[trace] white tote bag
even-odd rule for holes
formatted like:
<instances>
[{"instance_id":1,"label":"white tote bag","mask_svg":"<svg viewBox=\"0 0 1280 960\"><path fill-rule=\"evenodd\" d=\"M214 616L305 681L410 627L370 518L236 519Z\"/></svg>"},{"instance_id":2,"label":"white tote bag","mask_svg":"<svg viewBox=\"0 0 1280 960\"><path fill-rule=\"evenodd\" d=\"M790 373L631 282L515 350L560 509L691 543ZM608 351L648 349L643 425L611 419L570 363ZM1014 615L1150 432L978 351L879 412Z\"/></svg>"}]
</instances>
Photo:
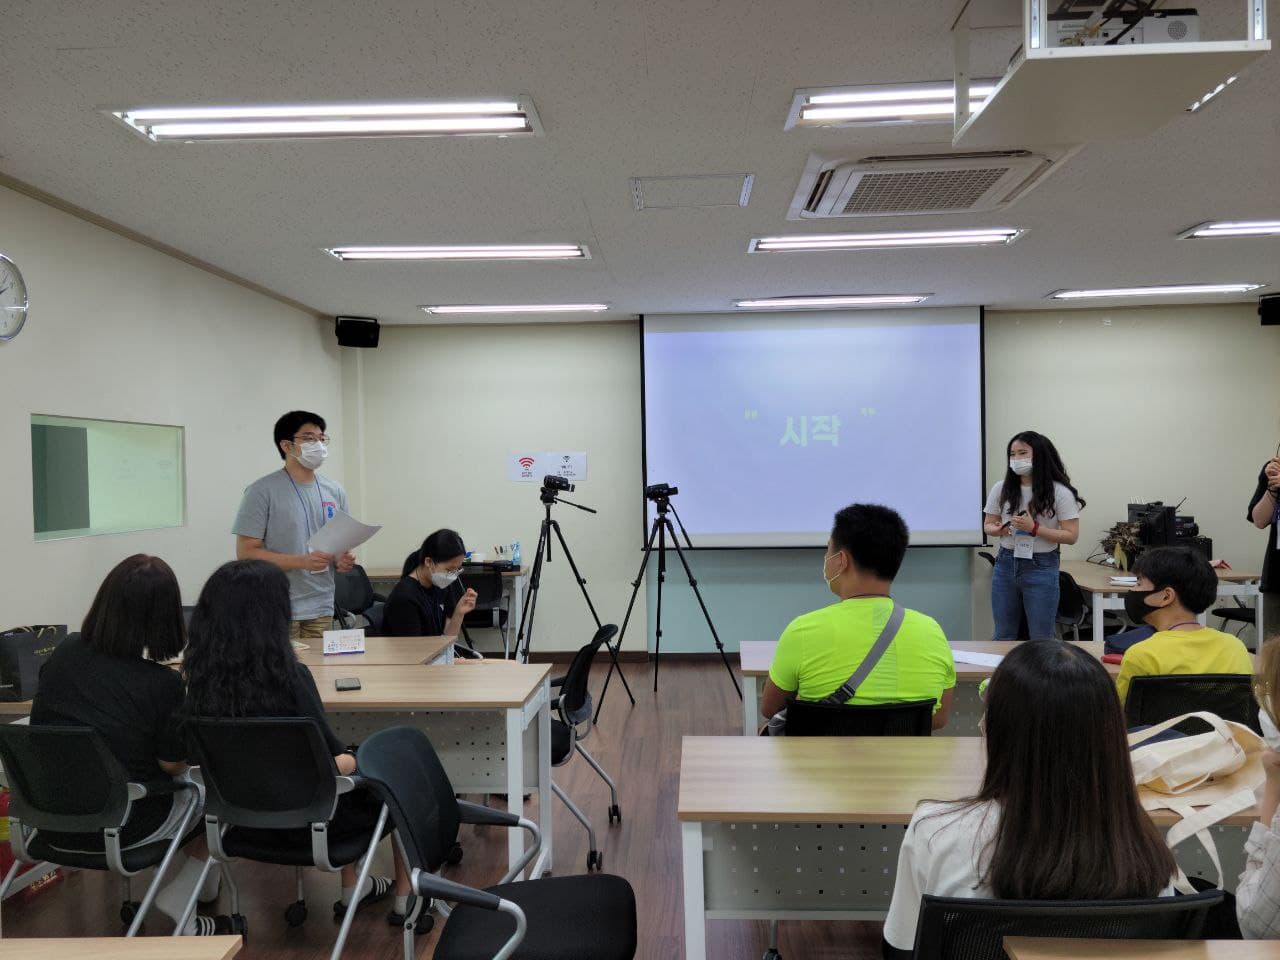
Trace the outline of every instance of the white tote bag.
<instances>
[{"instance_id":1,"label":"white tote bag","mask_svg":"<svg viewBox=\"0 0 1280 960\"><path fill-rule=\"evenodd\" d=\"M1218 874L1219 886L1223 879L1219 856L1209 828L1255 805L1257 788L1266 780L1260 757L1266 746L1262 738L1249 727L1207 712L1196 712L1182 715L1129 735L1131 760L1141 802L1145 810L1168 809L1182 817L1165 835L1171 849L1192 836L1197 837L1205 847ZM1210 725L1207 732L1151 743L1151 739L1194 716ZM1180 870L1178 890L1193 892Z\"/></svg>"}]
</instances>

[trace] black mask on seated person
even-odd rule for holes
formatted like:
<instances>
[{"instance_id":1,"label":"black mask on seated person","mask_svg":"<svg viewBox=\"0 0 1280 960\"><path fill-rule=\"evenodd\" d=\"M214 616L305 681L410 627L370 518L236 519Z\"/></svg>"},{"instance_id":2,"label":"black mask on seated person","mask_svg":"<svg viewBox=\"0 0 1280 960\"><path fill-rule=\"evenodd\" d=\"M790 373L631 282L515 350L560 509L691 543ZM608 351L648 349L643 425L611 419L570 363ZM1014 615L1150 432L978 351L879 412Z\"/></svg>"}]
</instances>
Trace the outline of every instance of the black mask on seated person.
<instances>
[{"instance_id":1,"label":"black mask on seated person","mask_svg":"<svg viewBox=\"0 0 1280 960\"><path fill-rule=\"evenodd\" d=\"M1148 605L1145 600L1158 591L1154 589L1146 591L1131 590L1125 594L1123 599L1125 611L1130 620L1136 624L1141 625L1145 623L1144 617L1159 608Z\"/></svg>"}]
</instances>

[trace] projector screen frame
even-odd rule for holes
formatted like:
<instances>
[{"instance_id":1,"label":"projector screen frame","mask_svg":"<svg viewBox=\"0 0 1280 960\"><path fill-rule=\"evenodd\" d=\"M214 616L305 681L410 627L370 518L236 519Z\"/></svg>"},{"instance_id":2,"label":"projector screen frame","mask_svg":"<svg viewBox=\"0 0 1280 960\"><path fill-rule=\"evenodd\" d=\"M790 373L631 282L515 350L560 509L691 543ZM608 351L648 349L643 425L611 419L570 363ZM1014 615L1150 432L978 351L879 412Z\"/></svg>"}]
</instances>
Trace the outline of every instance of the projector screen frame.
<instances>
[{"instance_id":1,"label":"projector screen frame","mask_svg":"<svg viewBox=\"0 0 1280 960\"><path fill-rule=\"evenodd\" d=\"M641 480L637 499L640 503L641 533L639 548L643 553L650 530L651 519L643 492L648 482L648 457L645 336L646 314L639 313L637 326L639 338L640 354ZM986 346L985 305L978 304L978 319L979 432L982 454L980 458L980 487L975 511L981 512L988 486L986 450L987 436L986 405ZM694 538L692 544L682 543L683 550L720 551L768 550L813 550L823 547L823 543L773 545L765 543L733 545L700 545ZM976 542L910 543L909 549L978 549L990 546L990 541L980 526ZM668 477L653 482L673 483L678 487L681 479ZM918 313L921 307L902 308Z\"/></svg>"}]
</instances>

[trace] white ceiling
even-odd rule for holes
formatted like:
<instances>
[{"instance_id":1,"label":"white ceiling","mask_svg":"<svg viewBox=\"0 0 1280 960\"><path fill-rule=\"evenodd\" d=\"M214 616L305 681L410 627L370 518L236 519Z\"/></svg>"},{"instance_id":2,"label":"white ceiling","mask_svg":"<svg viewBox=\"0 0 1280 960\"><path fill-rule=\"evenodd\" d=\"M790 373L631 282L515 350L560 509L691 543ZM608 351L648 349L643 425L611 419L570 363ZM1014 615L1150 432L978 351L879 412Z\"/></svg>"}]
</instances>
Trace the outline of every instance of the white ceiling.
<instances>
[{"instance_id":1,"label":"white ceiling","mask_svg":"<svg viewBox=\"0 0 1280 960\"><path fill-rule=\"evenodd\" d=\"M782 131L795 87L940 79L952 73L947 4L934 0L629 0L537 0L455 3L211 0L181 3L120 0L9 0L0 19L0 172L327 314L368 314L392 323L426 323L417 304L609 301L607 319L638 313L723 311L737 298L822 293L935 292L929 305L1045 306L1044 295L1056 288L1250 280L1280 287L1280 240L1180 241L1176 232L1206 219L1280 217L1280 61L1274 52L1248 68L1228 92L1196 115L1183 115L1147 139L1087 146L1011 208L993 213L794 224L783 219L809 153L858 156L949 143L949 127ZM544 137L174 145L149 144L99 112L103 107L512 95L530 94L547 132ZM748 256L751 237L778 233L980 225L1020 225L1030 232L1010 248ZM588 243L594 259L584 263L341 264L321 251L338 243L571 241ZM754 173L749 207L634 210L629 177ZM1243 28L1242 0L1197 0L1207 31ZM1012 51L1008 33L980 37L975 75L1005 62Z\"/></svg>"}]
</instances>

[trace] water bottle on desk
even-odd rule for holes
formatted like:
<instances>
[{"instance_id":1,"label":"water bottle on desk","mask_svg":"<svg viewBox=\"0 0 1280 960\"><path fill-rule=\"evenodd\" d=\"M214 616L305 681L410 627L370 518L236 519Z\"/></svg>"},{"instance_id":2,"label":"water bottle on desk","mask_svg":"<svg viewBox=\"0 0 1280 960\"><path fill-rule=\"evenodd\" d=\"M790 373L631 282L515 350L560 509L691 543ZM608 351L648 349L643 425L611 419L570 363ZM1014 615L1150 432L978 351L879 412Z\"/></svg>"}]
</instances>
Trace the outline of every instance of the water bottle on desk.
<instances>
[{"instance_id":1,"label":"water bottle on desk","mask_svg":"<svg viewBox=\"0 0 1280 960\"><path fill-rule=\"evenodd\" d=\"M519 541L514 541L511 545L510 557L511 563L513 568L519 568L521 564L521 554Z\"/></svg>"}]
</instances>

